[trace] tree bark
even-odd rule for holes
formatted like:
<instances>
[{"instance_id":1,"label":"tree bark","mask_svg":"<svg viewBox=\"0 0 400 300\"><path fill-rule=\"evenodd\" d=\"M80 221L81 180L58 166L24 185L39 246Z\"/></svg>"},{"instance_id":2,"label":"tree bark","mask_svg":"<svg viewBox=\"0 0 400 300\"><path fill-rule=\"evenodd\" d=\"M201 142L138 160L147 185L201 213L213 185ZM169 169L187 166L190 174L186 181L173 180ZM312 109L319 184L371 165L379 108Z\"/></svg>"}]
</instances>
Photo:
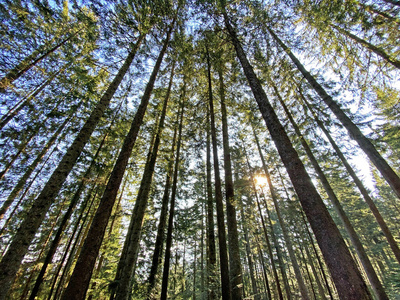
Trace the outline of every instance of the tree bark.
<instances>
[{"instance_id":1,"label":"tree bark","mask_svg":"<svg viewBox=\"0 0 400 300\"><path fill-rule=\"evenodd\" d=\"M312 227L338 290L340 297L350 300L351 299L359 300L366 299L371 299L368 289L339 231L328 212L320 196L316 190L297 153L293 147L284 129L274 111L258 79L243 50L236 34L230 23L226 12L224 13L225 24L247 79L255 97L262 115L273 139L283 162L286 168L306 214Z\"/></svg>"},{"instance_id":2,"label":"tree bark","mask_svg":"<svg viewBox=\"0 0 400 300\"><path fill-rule=\"evenodd\" d=\"M240 300L243 296L243 288L242 269L240 257L240 250L236 214L237 201L235 201L234 188L232 174L231 157L230 153L229 138L227 119L227 114L225 102L225 89L223 79L222 67L218 68L219 82L219 91L221 104L222 126L224 160L225 182L226 207L228 234L229 262L231 289L231 300Z\"/></svg>"},{"instance_id":3,"label":"tree bark","mask_svg":"<svg viewBox=\"0 0 400 300\"><path fill-rule=\"evenodd\" d=\"M207 132L206 141L206 181L207 203L207 247L208 245L207 254L207 268L208 296L207 294L208 300L212 300L217 299L217 279L216 281L217 273L217 268L216 264L217 260L216 255L215 241L214 222L213 195L212 190L211 167L211 159L210 130L209 113L207 113L207 123L206 128Z\"/></svg>"},{"instance_id":4,"label":"tree bark","mask_svg":"<svg viewBox=\"0 0 400 300\"><path fill-rule=\"evenodd\" d=\"M220 264L220 268L222 300L231 300L231 290L229 276L229 266L227 250L226 236L223 207L220 173L219 170L219 163L217 146L216 131L212 89L211 74L211 68L208 47L206 48L207 62L207 69L208 89L210 116L211 133L213 154L215 186L215 198L217 214L217 222L219 242Z\"/></svg>"},{"instance_id":5,"label":"tree bark","mask_svg":"<svg viewBox=\"0 0 400 300\"><path fill-rule=\"evenodd\" d=\"M183 90L181 98L181 110L179 118L179 122L177 144L176 156L175 160L174 169L173 181L171 193L171 200L169 212L168 222L168 226L166 240L166 245L164 261L162 282L161 295L160 300L167 300L168 284L168 280L169 274L171 253L172 241L173 225L175 209L176 194L179 169L180 159L180 153L182 141L183 118L184 114L184 107L186 95L186 78L184 78L183 86Z\"/></svg>"},{"instance_id":6,"label":"tree bark","mask_svg":"<svg viewBox=\"0 0 400 300\"><path fill-rule=\"evenodd\" d=\"M120 83L128 70L131 63L141 42L144 38L144 35L140 35L135 45L130 52L126 60L111 84L94 109L86 122L63 157L60 163L54 171L21 224L11 243L7 252L4 256L0 263L0 284L2 288L0 292L0 300L4 300L16 275L21 262L27 251L29 246L46 214L78 158L100 119L103 115Z\"/></svg>"}]
</instances>

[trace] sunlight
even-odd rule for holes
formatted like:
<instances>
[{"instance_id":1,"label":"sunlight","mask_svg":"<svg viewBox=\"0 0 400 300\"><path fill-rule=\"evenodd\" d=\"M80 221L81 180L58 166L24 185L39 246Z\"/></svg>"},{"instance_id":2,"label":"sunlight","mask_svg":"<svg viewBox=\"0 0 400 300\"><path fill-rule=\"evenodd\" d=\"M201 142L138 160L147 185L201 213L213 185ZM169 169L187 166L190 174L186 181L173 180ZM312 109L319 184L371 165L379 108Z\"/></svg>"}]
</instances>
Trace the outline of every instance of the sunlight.
<instances>
[{"instance_id":1,"label":"sunlight","mask_svg":"<svg viewBox=\"0 0 400 300\"><path fill-rule=\"evenodd\" d=\"M268 181L266 176L262 175L258 175L253 179L255 179L255 183L259 186L263 186L267 185Z\"/></svg>"}]
</instances>

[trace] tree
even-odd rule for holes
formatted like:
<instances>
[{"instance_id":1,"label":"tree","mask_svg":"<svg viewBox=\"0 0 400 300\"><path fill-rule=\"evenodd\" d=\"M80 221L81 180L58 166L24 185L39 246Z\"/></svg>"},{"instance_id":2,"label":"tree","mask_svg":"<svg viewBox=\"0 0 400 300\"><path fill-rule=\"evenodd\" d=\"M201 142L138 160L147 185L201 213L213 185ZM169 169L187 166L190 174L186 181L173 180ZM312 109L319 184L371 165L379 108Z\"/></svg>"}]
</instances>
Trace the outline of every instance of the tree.
<instances>
[{"instance_id":1,"label":"tree","mask_svg":"<svg viewBox=\"0 0 400 300\"><path fill-rule=\"evenodd\" d=\"M399 8L393 1L337 0L260 1L113 0L109 1L40 1L17 0L0 2L0 86L0 207L1 299L100 299L167 299L231 299L254 298L388 299L399 295L398 239L400 230L395 177L399 163L399 67ZM371 165L363 158L369 150Z\"/></svg>"},{"instance_id":2,"label":"tree","mask_svg":"<svg viewBox=\"0 0 400 300\"><path fill-rule=\"evenodd\" d=\"M273 140L284 163L312 227L331 272L340 295L349 299L369 299L370 297L368 290L338 230L311 181L300 160L270 104L265 93L262 88L260 83L247 59L238 39L236 33L231 25L226 11L223 12L226 27L229 33L230 37L247 78ZM351 287L342 278L351 278ZM329 243L326 238L328 236L332 239ZM336 263L340 260L341 267ZM317 216L313 211L319 211ZM332 249L332 245L335 245L335 249Z\"/></svg>"}]
</instances>

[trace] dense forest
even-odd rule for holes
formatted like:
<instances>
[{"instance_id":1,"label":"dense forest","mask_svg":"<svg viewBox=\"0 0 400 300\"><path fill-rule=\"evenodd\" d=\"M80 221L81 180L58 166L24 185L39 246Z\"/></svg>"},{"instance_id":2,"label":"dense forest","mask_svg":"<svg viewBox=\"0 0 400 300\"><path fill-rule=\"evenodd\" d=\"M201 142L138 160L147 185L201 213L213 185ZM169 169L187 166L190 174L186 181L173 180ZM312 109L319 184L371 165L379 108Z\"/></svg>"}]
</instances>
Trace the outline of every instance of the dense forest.
<instances>
[{"instance_id":1,"label":"dense forest","mask_svg":"<svg viewBox=\"0 0 400 300\"><path fill-rule=\"evenodd\" d=\"M355 299L400 299L400 2L395 0L170 0L1 0L0 5L0 253L0 299L103 299L118 300L141 299L256 299Z\"/></svg>"}]
</instances>

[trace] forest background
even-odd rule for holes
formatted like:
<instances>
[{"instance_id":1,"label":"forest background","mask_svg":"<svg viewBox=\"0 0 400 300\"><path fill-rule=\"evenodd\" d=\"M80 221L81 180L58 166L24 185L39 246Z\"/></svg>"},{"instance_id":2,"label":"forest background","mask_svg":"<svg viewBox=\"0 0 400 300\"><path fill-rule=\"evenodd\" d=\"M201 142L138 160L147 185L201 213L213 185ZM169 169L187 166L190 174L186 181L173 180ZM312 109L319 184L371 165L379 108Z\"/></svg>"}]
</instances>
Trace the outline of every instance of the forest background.
<instances>
[{"instance_id":1,"label":"forest background","mask_svg":"<svg viewBox=\"0 0 400 300\"><path fill-rule=\"evenodd\" d=\"M400 2L393 0L186 1L182 0L46 1L2 0L0 4L0 191L0 299L246 299L396 299L400 293L399 205L400 119Z\"/></svg>"}]
</instances>

